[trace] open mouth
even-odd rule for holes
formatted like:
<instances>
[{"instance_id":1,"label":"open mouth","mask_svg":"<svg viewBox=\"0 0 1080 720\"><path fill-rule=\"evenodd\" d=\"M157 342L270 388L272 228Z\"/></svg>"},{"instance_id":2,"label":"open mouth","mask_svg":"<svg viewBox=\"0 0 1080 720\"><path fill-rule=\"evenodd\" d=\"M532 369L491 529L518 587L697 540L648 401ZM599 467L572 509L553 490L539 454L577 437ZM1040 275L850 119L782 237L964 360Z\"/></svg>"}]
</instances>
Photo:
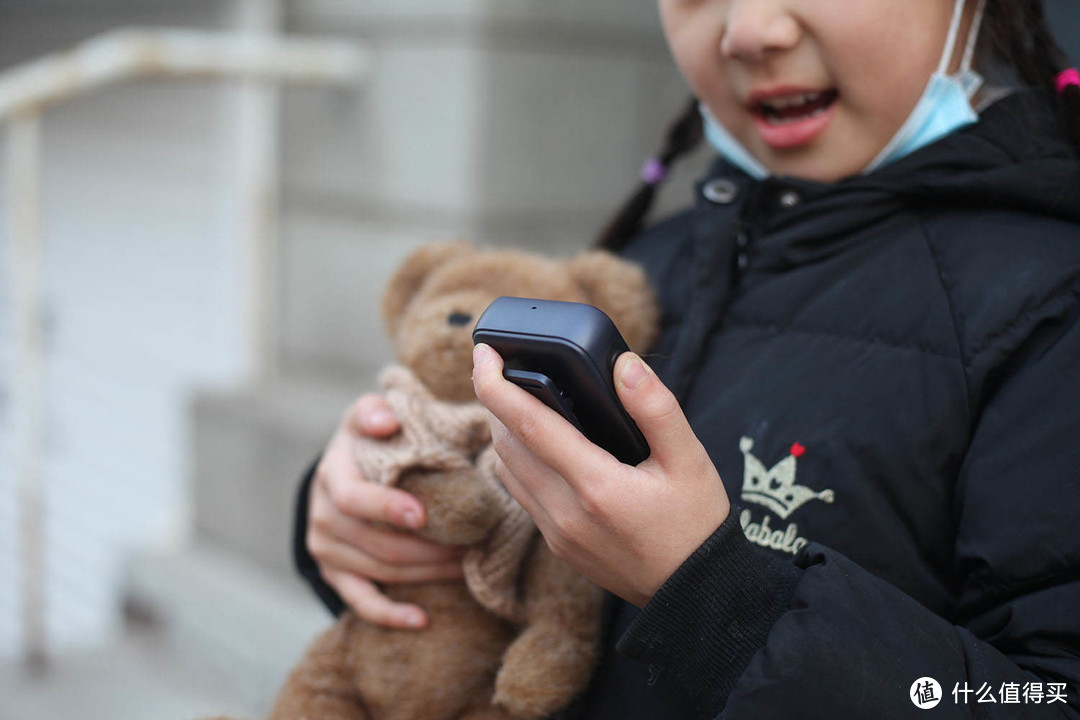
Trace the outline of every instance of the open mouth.
<instances>
[{"instance_id":1,"label":"open mouth","mask_svg":"<svg viewBox=\"0 0 1080 720\"><path fill-rule=\"evenodd\" d=\"M782 125L797 122L819 116L825 113L838 97L837 91L833 90L773 97L759 102L755 105L754 110L759 115L770 125Z\"/></svg>"}]
</instances>

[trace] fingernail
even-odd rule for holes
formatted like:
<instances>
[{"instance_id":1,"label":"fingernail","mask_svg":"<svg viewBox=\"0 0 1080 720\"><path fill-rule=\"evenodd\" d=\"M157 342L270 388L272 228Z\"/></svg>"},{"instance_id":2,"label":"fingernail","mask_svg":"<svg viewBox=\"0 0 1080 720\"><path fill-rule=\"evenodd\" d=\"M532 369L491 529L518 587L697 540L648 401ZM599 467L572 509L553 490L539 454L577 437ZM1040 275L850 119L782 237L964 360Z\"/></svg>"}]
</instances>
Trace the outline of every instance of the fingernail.
<instances>
[{"instance_id":1,"label":"fingernail","mask_svg":"<svg viewBox=\"0 0 1080 720\"><path fill-rule=\"evenodd\" d=\"M406 526L413 529L418 529L421 525L421 519L420 514L415 510L410 508L403 511L402 517Z\"/></svg>"},{"instance_id":2,"label":"fingernail","mask_svg":"<svg viewBox=\"0 0 1080 720\"><path fill-rule=\"evenodd\" d=\"M416 628L418 627L422 627L424 623L424 615L419 611L411 610L409 611L405 611L402 615L402 620L407 626Z\"/></svg>"},{"instance_id":3,"label":"fingernail","mask_svg":"<svg viewBox=\"0 0 1080 720\"><path fill-rule=\"evenodd\" d=\"M368 419L368 424L372 426L384 426L390 424L394 421L394 416L385 410L374 410Z\"/></svg>"},{"instance_id":4,"label":"fingernail","mask_svg":"<svg viewBox=\"0 0 1080 720\"><path fill-rule=\"evenodd\" d=\"M628 363L624 369L620 380L623 385L631 390L635 388L648 376L648 370L641 359L635 357L632 361Z\"/></svg>"},{"instance_id":5,"label":"fingernail","mask_svg":"<svg viewBox=\"0 0 1080 720\"><path fill-rule=\"evenodd\" d=\"M487 363L491 361L491 355L492 351L490 347L483 343L475 344L473 354L474 366L479 366Z\"/></svg>"}]
</instances>

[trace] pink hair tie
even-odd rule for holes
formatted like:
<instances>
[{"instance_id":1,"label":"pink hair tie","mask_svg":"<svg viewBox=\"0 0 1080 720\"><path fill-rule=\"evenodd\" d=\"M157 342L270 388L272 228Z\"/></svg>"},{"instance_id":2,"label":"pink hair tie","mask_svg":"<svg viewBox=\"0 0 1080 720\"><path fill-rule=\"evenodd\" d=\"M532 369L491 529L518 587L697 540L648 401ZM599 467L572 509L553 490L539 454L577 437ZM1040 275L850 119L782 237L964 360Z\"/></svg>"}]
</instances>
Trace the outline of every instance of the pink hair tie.
<instances>
[{"instance_id":1,"label":"pink hair tie","mask_svg":"<svg viewBox=\"0 0 1080 720\"><path fill-rule=\"evenodd\" d=\"M1071 85L1080 86L1080 72L1075 68L1068 68L1057 75L1055 79L1056 90L1060 94L1064 92L1065 88Z\"/></svg>"},{"instance_id":2,"label":"pink hair tie","mask_svg":"<svg viewBox=\"0 0 1080 720\"><path fill-rule=\"evenodd\" d=\"M657 158L653 157L646 161L641 169L640 175L642 180L649 185L655 185L660 183L666 178L667 172L666 166Z\"/></svg>"}]
</instances>

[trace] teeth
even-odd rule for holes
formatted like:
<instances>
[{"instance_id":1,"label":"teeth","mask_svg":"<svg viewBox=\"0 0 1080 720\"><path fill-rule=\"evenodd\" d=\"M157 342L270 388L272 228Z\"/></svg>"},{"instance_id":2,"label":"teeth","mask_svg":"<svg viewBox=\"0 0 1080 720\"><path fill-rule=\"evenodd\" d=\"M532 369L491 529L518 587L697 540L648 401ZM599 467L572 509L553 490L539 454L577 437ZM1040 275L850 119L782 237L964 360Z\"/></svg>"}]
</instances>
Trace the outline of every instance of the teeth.
<instances>
[{"instance_id":1,"label":"teeth","mask_svg":"<svg viewBox=\"0 0 1080 720\"><path fill-rule=\"evenodd\" d=\"M828 108L819 108L806 115L783 119L766 115L765 119L768 124L775 126L788 124L803 121L809 118L813 118L821 115L825 113Z\"/></svg>"},{"instance_id":2,"label":"teeth","mask_svg":"<svg viewBox=\"0 0 1080 720\"><path fill-rule=\"evenodd\" d=\"M762 101L762 104L774 110L781 110L806 104L818 100L823 94L821 91L816 93L802 94L783 97L777 97Z\"/></svg>"}]
</instances>

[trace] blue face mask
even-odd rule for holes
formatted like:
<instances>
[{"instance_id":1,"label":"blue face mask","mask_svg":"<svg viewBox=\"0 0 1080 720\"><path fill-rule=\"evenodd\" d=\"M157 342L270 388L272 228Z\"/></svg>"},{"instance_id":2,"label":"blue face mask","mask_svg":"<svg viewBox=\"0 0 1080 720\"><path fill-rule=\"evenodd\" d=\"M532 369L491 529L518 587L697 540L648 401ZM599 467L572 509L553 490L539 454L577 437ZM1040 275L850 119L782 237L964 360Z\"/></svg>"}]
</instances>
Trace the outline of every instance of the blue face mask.
<instances>
[{"instance_id":1,"label":"blue face mask","mask_svg":"<svg viewBox=\"0 0 1080 720\"><path fill-rule=\"evenodd\" d=\"M699 103L699 110L703 119L703 127L705 139L714 150L732 164L741 169L754 179L761 180L771 175L769 170L750 154L739 141L734 138L714 116L704 103Z\"/></svg>"},{"instance_id":2,"label":"blue face mask","mask_svg":"<svg viewBox=\"0 0 1080 720\"><path fill-rule=\"evenodd\" d=\"M964 4L964 0L954 0L954 10L945 48L938 67L931 77L918 102L905 122L889 142L863 170L863 175L897 160L961 128L977 122L978 116L971 107L970 100L982 84L982 78L970 67L975 43L985 6L985 0L980 0L958 74L951 76L945 73L952 56ZM703 118L705 138L717 153L755 179L765 179L771 172L747 151L716 119L705 105L701 103L700 110Z\"/></svg>"},{"instance_id":3,"label":"blue face mask","mask_svg":"<svg viewBox=\"0 0 1080 720\"><path fill-rule=\"evenodd\" d=\"M963 127L976 123L979 118L969 102L983 83L982 77L970 67L977 35L985 6L985 0L979 2L958 74L951 76L945 73L951 59L965 0L955 0L954 11L945 49L938 67L930 79L917 104L905 122L890 141L862 172L865 174L907 155Z\"/></svg>"}]
</instances>

